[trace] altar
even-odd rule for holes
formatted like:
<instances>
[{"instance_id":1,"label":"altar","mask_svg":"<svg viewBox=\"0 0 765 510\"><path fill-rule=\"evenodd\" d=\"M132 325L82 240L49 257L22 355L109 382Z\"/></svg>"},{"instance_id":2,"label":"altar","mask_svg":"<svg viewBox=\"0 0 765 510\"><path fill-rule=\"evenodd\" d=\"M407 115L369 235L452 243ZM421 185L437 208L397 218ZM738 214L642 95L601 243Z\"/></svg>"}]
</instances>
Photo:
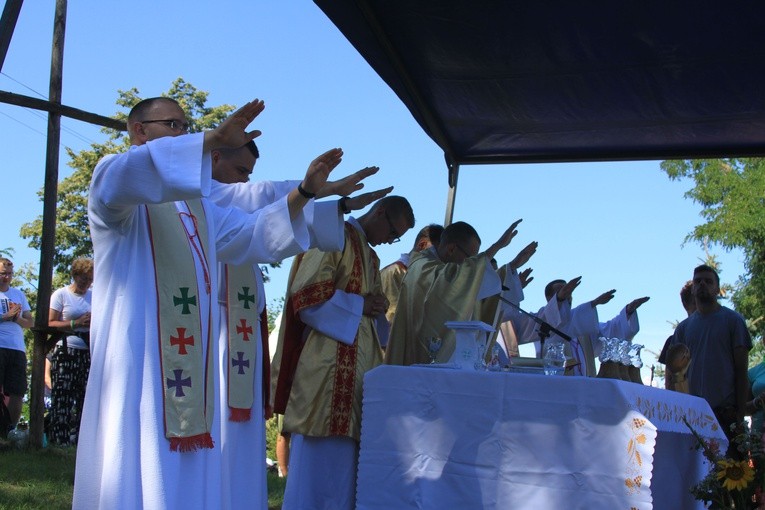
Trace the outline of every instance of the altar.
<instances>
[{"instance_id":1,"label":"altar","mask_svg":"<svg viewBox=\"0 0 765 510\"><path fill-rule=\"evenodd\" d=\"M609 510L690 509L703 508L687 491L708 472L708 466L683 420L683 416L704 437L718 439L725 449L727 441L705 399L618 380L419 367L379 366L365 376L362 429L357 486L357 510L450 509L600 509Z\"/></svg>"}]
</instances>

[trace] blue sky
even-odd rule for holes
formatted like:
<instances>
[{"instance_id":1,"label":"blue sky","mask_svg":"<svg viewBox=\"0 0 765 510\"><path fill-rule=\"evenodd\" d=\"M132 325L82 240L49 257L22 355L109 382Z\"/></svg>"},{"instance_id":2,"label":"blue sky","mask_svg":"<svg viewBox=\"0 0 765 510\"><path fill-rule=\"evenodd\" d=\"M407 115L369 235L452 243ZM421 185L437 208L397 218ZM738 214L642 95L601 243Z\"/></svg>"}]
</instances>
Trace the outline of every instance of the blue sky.
<instances>
[{"instance_id":1,"label":"blue sky","mask_svg":"<svg viewBox=\"0 0 765 510\"><path fill-rule=\"evenodd\" d=\"M253 179L300 179L312 158L331 147L343 147L346 158L335 172L340 176L373 164L382 170L368 182L369 190L394 184L394 192L410 199L418 224L399 244L377 248L383 266L410 249L416 229L432 222L443 223L448 188L442 152L423 132L399 100L312 2L188 1L180 11L177 3L140 0L126 4L91 0L69 3L64 60L63 103L108 116L116 111L117 90L137 87L144 97L161 94L178 76L210 94L208 104L241 104L256 97L266 100L266 110L252 125L265 133L257 141L262 152ZM657 352L672 329L670 322L685 316L677 294L705 253L697 244L683 244L683 239L700 220L698 206L682 197L692 183L671 181L660 170L659 161L465 167L461 171L454 218L474 224L487 247L517 218L523 218L517 239L497 257L503 264L532 239L540 242L537 254L529 261L536 278L526 290L525 308L534 310L543 304L543 287L552 278L584 277L573 298L576 305L610 289L618 289L614 300L599 308L602 321L612 317L631 299L649 294L652 299L639 310L641 331L634 340ZM42 113L0 103L0 144L4 157L3 185L4 219L0 223L0 248L14 247L16 263L39 262L39 254L18 237L19 227L43 212L37 194L44 177L46 117ZM24 3L0 78L0 89L22 94L47 96L49 74L54 0ZM60 177L70 174L64 147L78 151L105 139L98 129L71 119L63 119ZM722 262L722 281L733 282L743 271L742 256L711 248ZM269 301L284 294L289 260L281 270L273 270L266 289ZM645 352L643 358L648 366L653 358Z\"/></svg>"}]
</instances>

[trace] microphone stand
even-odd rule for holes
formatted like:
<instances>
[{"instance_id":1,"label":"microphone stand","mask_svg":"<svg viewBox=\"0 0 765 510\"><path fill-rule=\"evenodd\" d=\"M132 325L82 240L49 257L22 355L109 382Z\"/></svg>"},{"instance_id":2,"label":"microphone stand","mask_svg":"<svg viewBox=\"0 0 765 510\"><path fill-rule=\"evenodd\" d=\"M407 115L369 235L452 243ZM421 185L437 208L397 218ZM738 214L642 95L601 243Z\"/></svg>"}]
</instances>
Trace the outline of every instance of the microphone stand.
<instances>
[{"instance_id":1,"label":"microphone stand","mask_svg":"<svg viewBox=\"0 0 765 510\"><path fill-rule=\"evenodd\" d=\"M551 333L554 333L561 337L566 341L570 342L572 337L554 327L536 315L522 309L521 307L499 295L497 297L503 302L511 306L534 321L540 326L538 331L541 344L541 352L544 352L544 346L545 340L549 337Z\"/></svg>"}]
</instances>

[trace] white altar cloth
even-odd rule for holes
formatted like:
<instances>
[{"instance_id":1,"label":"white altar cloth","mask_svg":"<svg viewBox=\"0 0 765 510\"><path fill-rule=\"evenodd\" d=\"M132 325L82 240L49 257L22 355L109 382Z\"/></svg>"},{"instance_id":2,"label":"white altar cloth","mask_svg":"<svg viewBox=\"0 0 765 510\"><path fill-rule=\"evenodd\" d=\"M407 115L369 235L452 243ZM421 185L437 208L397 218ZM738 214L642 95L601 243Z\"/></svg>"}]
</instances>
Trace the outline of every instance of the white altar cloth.
<instances>
[{"instance_id":1,"label":"white altar cloth","mask_svg":"<svg viewBox=\"0 0 765 510\"><path fill-rule=\"evenodd\" d=\"M357 510L449 509L575 509L634 510L702 508L687 491L707 473L707 465L681 418L685 417L701 435L719 440L724 449L728 442L704 399L627 382L606 379L433 369L426 367L381 366L369 372L365 378L362 430L357 487Z\"/></svg>"}]
</instances>

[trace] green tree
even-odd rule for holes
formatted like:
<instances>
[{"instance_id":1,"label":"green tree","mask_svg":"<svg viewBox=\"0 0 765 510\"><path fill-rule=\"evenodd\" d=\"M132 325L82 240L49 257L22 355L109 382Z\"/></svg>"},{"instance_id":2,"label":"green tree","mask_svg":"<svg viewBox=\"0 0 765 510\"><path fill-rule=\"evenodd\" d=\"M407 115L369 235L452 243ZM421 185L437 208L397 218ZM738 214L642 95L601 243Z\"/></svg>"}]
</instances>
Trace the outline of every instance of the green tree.
<instances>
[{"instance_id":1,"label":"green tree","mask_svg":"<svg viewBox=\"0 0 765 510\"><path fill-rule=\"evenodd\" d=\"M54 257L54 266L57 273L68 275L71 262L77 257L92 257L92 244L89 233L87 213L87 202L89 186L93 170L100 159L107 155L126 151L130 145L127 133L103 127L102 132L109 137L104 143L93 143L90 148L76 153L69 148L65 148L70 160L67 164L73 169L73 173L59 183L57 206L56 231L56 249ZM208 93L197 89L179 77L172 84L169 90L161 95L176 100L187 114L191 133L214 128L234 110L234 106L226 104L214 107L206 106ZM125 91L118 91L117 105L124 109L113 116L118 119L125 120L130 109L143 98L135 87ZM42 220L41 216L31 222L25 223L20 230L20 236L25 239L29 239L29 247L40 249L42 234ZM43 189L37 194L43 201Z\"/></svg>"},{"instance_id":2,"label":"green tree","mask_svg":"<svg viewBox=\"0 0 765 510\"><path fill-rule=\"evenodd\" d=\"M754 336L761 338L765 332L765 277L765 195L765 158L734 158L730 159L677 160L662 162L661 168L673 180L688 178L695 183L684 195L701 206L701 216L705 221L687 235L686 240L717 245L726 250L741 249L744 255L745 274L741 275L733 287L730 298L736 309L747 319Z\"/></svg>"},{"instance_id":3,"label":"green tree","mask_svg":"<svg viewBox=\"0 0 765 510\"><path fill-rule=\"evenodd\" d=\"M270 332L280 325L277 324L277 320L282 312L284 307L285 299L283 296L278 298L272 299L271 303L267 307L267 315L269 333Z\"/></svg>"}]
</instances>

